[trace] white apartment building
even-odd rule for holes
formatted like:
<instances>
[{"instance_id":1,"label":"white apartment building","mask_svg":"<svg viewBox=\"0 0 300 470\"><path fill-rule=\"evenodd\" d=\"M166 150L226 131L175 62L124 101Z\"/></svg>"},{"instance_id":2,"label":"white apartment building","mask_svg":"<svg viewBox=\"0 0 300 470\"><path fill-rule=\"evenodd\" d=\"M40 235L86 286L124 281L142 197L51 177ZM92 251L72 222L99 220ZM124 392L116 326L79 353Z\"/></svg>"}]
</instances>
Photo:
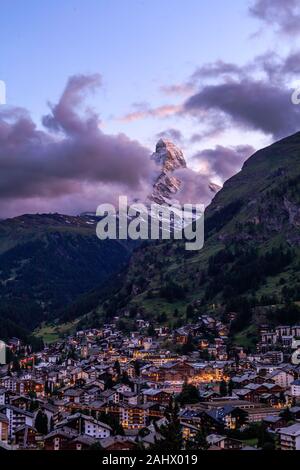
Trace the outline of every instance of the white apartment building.
<instances>
[{"instance_id":1,"label":"white apartment building","mask_svg":"<svg viewBox=\"0 0 300 470\"><path fill-rule=\"evenodd\" d=\"M291 383L291 393L293 397L300 397L300 379L296 380Z\"/></svg>"},{"instance_id":2,"label":"white apartment building","mask_svg":"<svg viewBox=\"0 0 300 470\"><path fill-rule=\"evenodd\" d=\"M293 425L286 428L282 428L278 431L280 438L280 450L296 451L300 450L300 423L298 423Z\"/></svg>"},{"instance_id":3,"label":"white apartment building","mask_svg":"<svg viewBox=\"0 0 300 470\"><path fill-rule=\"evenodd\" d=\"M270 374L269 374L268 378L273 379L276 384L277 385L283 388L289 388L294 381L294 377L293 373L283 370L280 369L276 370Z\"/></svg>"},{"instance_id":4,"label":"white apartment building","mask_svg":"<svg viewBox=\"0 0 300 470\"><path fill-rule=\"evenodd\" d=\"M1 409L1 413L5 415L9 421L8 434L9 441L12 442L14 438L15 434L15 430L19 427L24 425L33 426L34 414L30 412L22 410L14 406L10 405L7 405Z\"/></svg>"},{"instance_id":5,"label":"white apartment building","mask_svg":"<svg viewBox=\"0 0 300 470\"><path fill-rule=\"evenodd\" d=\"M101 439L109 437L111 434L112 429L107 424L96 420L91 417L87 417L85 420L84 434L95 438Z\"/></svg>"}]
</instances>

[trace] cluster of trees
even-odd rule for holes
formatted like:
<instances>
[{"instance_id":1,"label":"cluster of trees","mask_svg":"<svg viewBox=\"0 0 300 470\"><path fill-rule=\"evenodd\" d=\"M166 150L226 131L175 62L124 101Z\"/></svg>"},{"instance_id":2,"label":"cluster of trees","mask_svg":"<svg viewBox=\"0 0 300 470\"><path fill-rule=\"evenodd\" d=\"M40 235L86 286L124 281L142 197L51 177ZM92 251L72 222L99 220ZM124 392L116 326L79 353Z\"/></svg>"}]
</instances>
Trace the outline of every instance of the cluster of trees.
<instances>
[{"instance_id":1,"label":"cluster of trees","mask_svg":"<svg viewBox=\"0 0 300 470\"><path fill-rule=\"evenodd\" d=\"M88 236L73 232L55 232L50 230L37 238L20 244L0 255L0 263L1 267L0 280L6 281L11 278L14 272L14 277L11 281L0 283L0 297L2 301L7 300L17 318L8 317L20 324L26 319L26 325L30 328L35 328L42 317L46 319L64 316L63 321L68 321L89 311L96 306L96 294L92 293L82 297L78 303L74 304L64 312L65 307L76 300L79 295L92 290L122 267L129 257L130 251L118 243L101 243L93 236ZM46 308L41 309L41 302Z\"/></svg>"},{"instance_id":2,"label":"cluster of trees","mask_svg":"<svg viewBox=\"0 0 300 470\"><path fill-rule=\"evenodd\" d=\"M217 211L211 216L206 219L205 226L205 230L206 236L213 231L218 231L232 219L239 211L243 205L243 201L239 199L230 203L226 206Z\"/></svg>"},{"instance_id":3,"label":"cluster of trees","mask_svg":"<svg viewBox=\"0 0 300 470\"><path fill-rule=\"evenodd\" d=\"M242 296L232 300L232 301L227 304L227 311L233 311L237 313L235 320L231 324L230 329L230 333L233 335L239 332L244 330L249 324L250 326L253 315L253 308L256 303L253 297Z\"/></svg>"},{"instance_id":4,"label":"cluster of trees","mask_svg":"<svg viewBox=\"0 0 300 470\"><path fill-rule=\"evenodd\" d=\"M249 291L258 289L260 285L264 282L267 276L273 276L279 273L292 262L294 255L294 251L288 247L284 248L282 245L269 251L261 255L256 247L237 245L232 247L228 247L220 251L209 260L208 274L211 279L206 290L205 298L208 300L214 297L220 292L222 292L224 300L228 301L232 298L239 296Z\"/></svg>"},{"instance_id":5,"label":"cluster of trees","mask_svg":"<svg viewBox=\"0 0 300 470\"><path fill-rule=\"evenodd\" d=\"M296 175L298 176L292 177L285 176L280 184L277 184L275 188L271 189L266 192L266 199L271 199L278 198L282 199L285 196L290 195L288 196L293 196L293 200L298 201L299 199L300 176L300 175Z\"/></svg>"},{"instance_id":6,"label":"cluster of trees","mask_svg":"<svg viewBox=\"0 0 300 470\"><path fill-rule=\"evenodd\" d=\"M25 296L23 299L2 297L0 292L0 319L8 319L13 323L18 325L25 330L34 328L40 323L43 316L43 310L36 302L29 299ZM17 334L12 335L17 337ZM4 337L8 337L5 334ZM9 325L6 326L9 328Z\"/></svg>"},{"instance_id":7,"label":"cluster of trees","mask_svg":"<svg viewBox=\"0 0 300 470\"><path fill-rule=\"evenodd\" d=\"M189 404L194 404L199 402L200 400L199 392L197 388L193 385L186 382L183 385L181 393L178 395L177 400L180 404L182 406Z\"/></svg>"},{"instance_id":8,"label":"cluster of trees","mask_svg":"<svg viewBox=\"0 0 300 470\"><path fill-rule=\"evenodd\" d=\"M46 414L41 410L39 410L36 415L35 422L35 427L38 432L39 433L45 435L47 434L49 429L48 426L48 419Z\"/></svg>"},{"instance_id":9,"label":"cluster of trees","mask_svg":"<svg viewBox=\"0 0 300 470\"><path fill-rule=\"evenodd\" d=\"M9 319L0 316L0 338L5 341L12 337L16 336L26 345L31 345L33 353L39 351L43 348L43 343L42 339L34 336L26 329L20 326L14 322Z\"/></svg>"},{"instance_id":10,"label":"cluster of trees","mask_svg":"<svg viewBox=\"0 0 300 470\"><path fill-rule=\"evenodd\" d=\"M230 379L227 383L224 379L220 383L220 387L219 391L221 396L223 397L227 396L231 396L232 392L232 391L235 387L235 384Z\"/></svg>"},{"instance_id":11,"label":"cluster of trees","mask_svg":"<svg viewBox=\"0 0 300 470\"><path fill-rule=\"evenodd\" d=\"M281 324L292 325L299 324L300 320L300 308L297 304L293 303L288 303L282 307L278 308L274 310L274 309L268 313L268 321L272 324L278 325Z\"/></svg>"},{"instance_id":12,"label":"cluster of trees","mask_svg":"<svg viewBox=\"0 0 300 470\"><path fill-rule=\"evenodd\" d=\"M119 422L119 418L116 416L110 413L101 412L97 417L100 421L108 425L112 428L112 431L113 435L125 435L124 429L122 425Z\"/></svg>"},{"instance_id":13,"label":"cluster of trees","mask_svg":"<svg viewBox=\"0 0 300 470\"><path fill-rule=\"evenodd\" d=\"M274 434L269 433L266 424L262 422L258 423L252 423L248 425L244 430L227 430L226 432L227 436L236 439L244 441L252 440L256 441L257 447L261 449L266 451L270 450L275 450L276 446Z\"/></svg>"},{"instance_id":14,"label":"cluster of trees","mask_svg":"<svg viewBox=\"0 0 300 470\"><path fill-rule=\"evenodd\" d=\"M185 299L186 295L186 288L183 286L174 281L168 281L161 287L160 291L160 295L161 297L166 299L168 302L172 302L177 300L181 300Z\"/></svg>"},{"instance_id":15,"label":"cluster of trees","mask_svg":"<svg viewBox=\"0 0 300 470\"><path fill-rule=\"evenodd\" d=\"M300 299L300 283L298 280L298 283L293 286L285 285L283 285L281 293L282 295L283 300L286 302L296 301ZM300 265L298 271L300 272Z\"/></svg>"},{"instance_id":16,"label":"cluster of trees","mask_svg":"<svg viewBox=\"0 0 300 470\"><path fill-rule=\"evenodd\" d=\"M156 439L154 444L150 446L150 452L180 452L184 447L188 450L206 450L208 447L205 435L201 429L192 441L185 443L182 436L179 414L179 407L175 400L171 400L165 415L166 419L166 423L160 427L156 427L157 432L160 437Z\"/></svg>"},{"instance_id":17,"label":"cluster of trees","mask_svg":"<svg viewBox=\"0 0 300 470\"><path fill-rule=\"evenodd\" d=\"M76 318L84 316L94 310L96 310L100 302L104 302L102 303L108 318L115 314L117 308L121 307L121 301L127 301L120 293L120 289L123 284L124 278L124 271L121 271L119 274L108 277L104 284L100 285L95 289L80 296L72 303L68 306L58 311L56 315L60 320L60 322L67 322ZM83 317L81 326L90 326ZM97 320L96 316L93 320Z\"/></svg>"},{"instance_id":18,"label":"cluster of trees","mask_svg":"<svg viewBox=\"0 0 300 470\"><path fill-rule=\"evenodd\" d=\"M182 345L177 347L176 350L179 354L185 355L197 350L197 345L195 341L195 338L190 334L189 333L186 343Z\"/></svg>"},{"instance_id":19,"label":"cluster of trees","mask_svg":"<svg viewBox=\"0 0 300 470\"><path fill-rule=\"evenodd\" d=\"M134 386L133 381L132 383L126 371L121 372L121 368L120 364L118 360L116 360L113 367L115 375L115 377L114 377L110 374L107 373L104 379L105 381L105 390L112 388L115 385L119 383L125 384L129 386L133 390ZM140 373L140 369L141 365L139 361L135 361L135 364L134 364L136 376L139 377Z\"/></svg>"}]
</instances>

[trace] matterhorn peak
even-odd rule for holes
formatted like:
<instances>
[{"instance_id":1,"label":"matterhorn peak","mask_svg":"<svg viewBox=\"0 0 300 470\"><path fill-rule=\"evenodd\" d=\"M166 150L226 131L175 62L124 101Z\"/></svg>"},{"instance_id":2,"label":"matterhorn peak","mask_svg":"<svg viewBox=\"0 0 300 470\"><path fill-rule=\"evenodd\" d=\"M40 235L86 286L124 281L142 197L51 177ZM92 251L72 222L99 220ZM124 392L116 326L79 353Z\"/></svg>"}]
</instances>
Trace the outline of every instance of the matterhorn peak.
<instances>
[{"instance_id":1,"label":"matterhorn peak","mask_svg":"<svg viewBox=\"0 0 300 470\"><path fill-rule=\"evenodd\" d=\"M158 204L165 204L170 205L178 203L178 196L185 183L182 181L183 173L178 172L178 170L188 170L186 162L182 150L171 141L163 138L157 142L155 151L150 158L156 163L159 173L154 182L152 192L148 197L148 202L154 202ZM207 187L210 192L214 194L218 192L220 188L219 186L207 180Z\"/></svg>"},{"instance_id":2,"label":"matterhorn peak","mask_svg":"<svg viewBox=\"0 0 300 470\"><path fill-rule=\"evenodd\" d=\"M182 168L186 168L186 162L182 150L178 147L171 141L166 139L160 139L157 144L155 153L151 157L157 164L161 166L162 173L172 172L178 169Z\"/></svg>"},{"instance_id":3,"label":"matterhorn peak","mask_svg":"<svg viewBox=\"0 0 300 470\"><path fill-rule=\"evenodd\" d=\"M182 150L171 141L166 139L160 139L157 144L155 153L152 154L151 158L159 168L160 173L155 182L154 182L152 194L148 198L149 200L158 204L171 204L175 202L173 198L181 187L181 181L172 173L176 170L183 169L187 167L185 159Z\"/></svg>"}]
</instances>

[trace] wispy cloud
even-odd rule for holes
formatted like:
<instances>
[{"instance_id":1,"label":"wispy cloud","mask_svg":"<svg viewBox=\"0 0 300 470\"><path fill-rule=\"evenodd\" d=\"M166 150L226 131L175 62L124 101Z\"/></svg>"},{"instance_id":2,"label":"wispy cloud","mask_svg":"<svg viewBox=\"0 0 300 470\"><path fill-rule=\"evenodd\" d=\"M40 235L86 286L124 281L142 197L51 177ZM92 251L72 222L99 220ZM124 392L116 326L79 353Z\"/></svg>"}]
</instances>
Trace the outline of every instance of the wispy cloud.
<instances>
[{"instance_id":1,"label":"wispy cloud","mask_svg":"<svg viewBox=\"0 0 300 470\"><path fill-rule=\"evenodd\" d=\"M277 32L279 32L289 36L295 36L300 34L300 6L298 0L254 0L249 9L250 14L267 24L276 28Z\"/></svg>"},{"instance_id":2,"label":"wispy cloud","mask_svg":"<svg viewBox=\"0 0 300 470\"><path fill-rule=\"evenodd\" d=\"M184 139L182 132L178 129L170 128L160 132L156 135L157 140L158 139L163 138L171 140L178 144L182 144Z\"/></svg>"},{"instance_id":3,"label":"wispy cloud","mask_svg":"<svg viewBox=\"0 0 300 470\"><path fill-rule=\"evenodd\" d=\"M132 122L149 118L166 118L174 115L180 112L182 106L178 105L174 105L170 104L171 105L164 105L154 108L146 107L142 109L131 112L119 118L123 122Z\"/></svg>"},{"instance_id":4,"label":"wispy cloud","mask_svg":"<svg viewBox=\"0 0 300 470\"><path fill-rule=\"evenodd\" d=\"M184 83L182 84L177 84L161 86L160 89L161 92L167 95L174 96L182 95L186 96L192 94L195 90L194 84L192 83Z\"/></svg>"},{"instance_id":5,"label":"wispy cloud","mask_svg":"<svg viewBox=\"0 0 300 470\"><path fill-rule=\"evenodd\" d=\"M192 77L205 77L210 79L199 83L197 92L188 98L183 105L182 114L187 113L198 118L201 123L208 118L213 124L216 114L225 127L234 125L238 128L257 130L274 138L280 138L299 130L300 120L300 108L291 103L291 81L300 73L300 52L295 52L283 58L273 52L269 52L256 58L243 66L236 66L218 61L214 64L205 65L196 71ZM209 127L211 131L219 132L219 123L217 118L216 124Z\"/></svg>"},{"instance_id":6,"label":"wispy cloud","mask_svg":"<svg viewBox=\"0 0 300 470\"><path fill-rule=\"evenodd\" d=\"M198 164L206 167L207 171L211 173L211 177L218 176L223 181L225 181L232 176L238 171L240 170L243 164L255 151L254 147L247 145L242 145L226 147L224 146L218 145L212 149L205 149L195 154L192 159Z\"/></svg>"}]
</instances>

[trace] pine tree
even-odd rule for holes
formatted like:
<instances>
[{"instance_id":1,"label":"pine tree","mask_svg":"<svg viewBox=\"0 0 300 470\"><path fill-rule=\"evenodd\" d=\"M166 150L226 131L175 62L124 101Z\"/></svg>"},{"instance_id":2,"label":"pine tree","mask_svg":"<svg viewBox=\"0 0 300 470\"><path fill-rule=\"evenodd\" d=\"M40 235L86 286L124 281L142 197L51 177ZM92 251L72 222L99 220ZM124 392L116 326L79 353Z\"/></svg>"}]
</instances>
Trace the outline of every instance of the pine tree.
<instances>
[{"instance_id":1,"label":"pine tree","mask_svg":"<svg viewBox=\"0 0 300 470\"><path fill-rule=\"evenodd\" d=\"M46 415L41 411L43 410L39 410L36 416L35 421L35 428L37 429L38 433L45 435L48 433L48 419Z\"/></svg>"},{"instance_id":2,"label":"pine tree","mask_svg":"<svg viewBox=\"0 0 300 470\"><path fill-rule=\"evenodd\" d=\"M223 397L227 396L228 391L227 390L227 384L223 379L220 384L220 395Z\"/></svg>"},{"instance_id":3,"label":"pine tree","mask_svg":"<svg viewBox=\"0 0 300 470\"><path fill-rule=\"evenodd\" d=\"M103 451L103 448L100 442L99 441L94 443L89 447L89 449L87 450L92 451Z\"/></svg>"},{"instance_id":4,"label":"pine tree","mask_svg":"<svg viewBox=\"0 0 300 470\"><path fill-rule=\"evenodd\" d=\"M127 371L123 371L120 381L121 383L125 385L129 385L131 388L132 390L133 388L133 384L130 379L128 375Z\"/></svg>"},{"instance_id":5,"label":"pine tree","mask_svg":"<svg viewBox=\"0 0 300 470\"><path fill-rule=\"evenodd\" d=\"M231 396L232 394L232 392L234 388L234 384L232 380L230 380L228 384L228 395Z\"/></svg>"},{"instance_id":6,"label":"pine tree","mask_svg":"<svg viewBox=\"0 0 300 470\"><path fill-rule=\"evenodd\" d=\"M134 364L134 368L136 377L140 377L140 363L137 359Z\"/></svg>"},{"instance_id":7,"label":"pine tree","mask_svg":"<svg viewBox=\"0 0 300 470\"><path fill-rule=\"evenodd\" d=\"M18 361L17 357L14 357L13 360L11 370L14 372L19 372L21 368L20 367L19 361Z\"/></svg>"},{"instance_id":8,"label":"pine tree","mask_svg":"<svg viewBox=\"0 0 300 470\"><path fill-rule=\"evenodd\" d=\"M114 364L114 367L113 367L117 375L120 376L121 372L121 369L120 364L118 360L116 360Z\"/></svg>"},{"instance_id":9,"label":"pine tree","mask_svg":"<svg viewBox=\"0 0 300 470\"><path fill-rule=\"evenodd\" d=\"M105 386L105 390L111 389L114 385L114 383L111 375L109 373L106 378L104 388Z\"/></svg>"},{"instance_id":10,"label":"pine tree","mask_svg":"<svg viewBox=\"0 0 300 470\"><path fill-rule=\"evenodd\" d=\"M190 304L189 304L186 309L186 317L187 321L193 318L194 314L194 307Z\"/></svg>"},{"instance_id":11,"label":"pine tree","mask_svg":"<svg viewBox=\"0 0 300 470\"><path fill-rule=\"evenodd\" d=\"M289 408L287 408L281 412L280 415L284 420L288 423L294 420L293 414L291 412Z\"/></svg>"},{"instance_id":12,"label":"pine tree","mask_svg":"<svg viewBox=\"0 0 300 470\"><path fill-rule=\"evenodd\" d=\"M54 430L54 421L52 415L50 421L50 427L49 425L50 431L50 432Z\"/></svg>"},{"instance_id":13,"label":"pine tree","mask_svg":"<svg viewBox=\"0 0 300 470\"><path fill-rule=\"evenodd\" d=\"M150 324L150 325L147 332L148 336L153 337L154 337L156 333L153 324Z\"/></svg>"},{"instance_id":14,"label":"pine tree","mask_svg":"<svg viewBox=\"0 0 300 470\"><path fill-rule=\"evenodd\" d=\"M198 389L193 385L186 382L183 385L182 390L179 396L178 395L178 399L181 405L198 403L200 399Z\"/></svg>"},{"instance_id":15,"label":"pine tree","mask_svg":"<svg viewBox=\"0 0 300 470\"><path fill-rule=\"evenodd\" d=\"M167 422L159 428L158 427L157 431L161 437L150 447L150 450L155 452L166 451L179 451L183 449L183 441L180 422L179 417L179 411L178 404L172 400L171 400L168 408L166 412L166 416Z\"/></svg>"},{"instance_id":16,"label":"pine tree","mask_svg":"<svg viewBox=\"0 0 300 470\"><path fill-rule=\"evenodd\" d=\"M206 439L205 434L203 431L204 430L199 430L194 439L190 440L186 443L186 450L207 450L209 446Z\"/></svg>"}]
</instances>

